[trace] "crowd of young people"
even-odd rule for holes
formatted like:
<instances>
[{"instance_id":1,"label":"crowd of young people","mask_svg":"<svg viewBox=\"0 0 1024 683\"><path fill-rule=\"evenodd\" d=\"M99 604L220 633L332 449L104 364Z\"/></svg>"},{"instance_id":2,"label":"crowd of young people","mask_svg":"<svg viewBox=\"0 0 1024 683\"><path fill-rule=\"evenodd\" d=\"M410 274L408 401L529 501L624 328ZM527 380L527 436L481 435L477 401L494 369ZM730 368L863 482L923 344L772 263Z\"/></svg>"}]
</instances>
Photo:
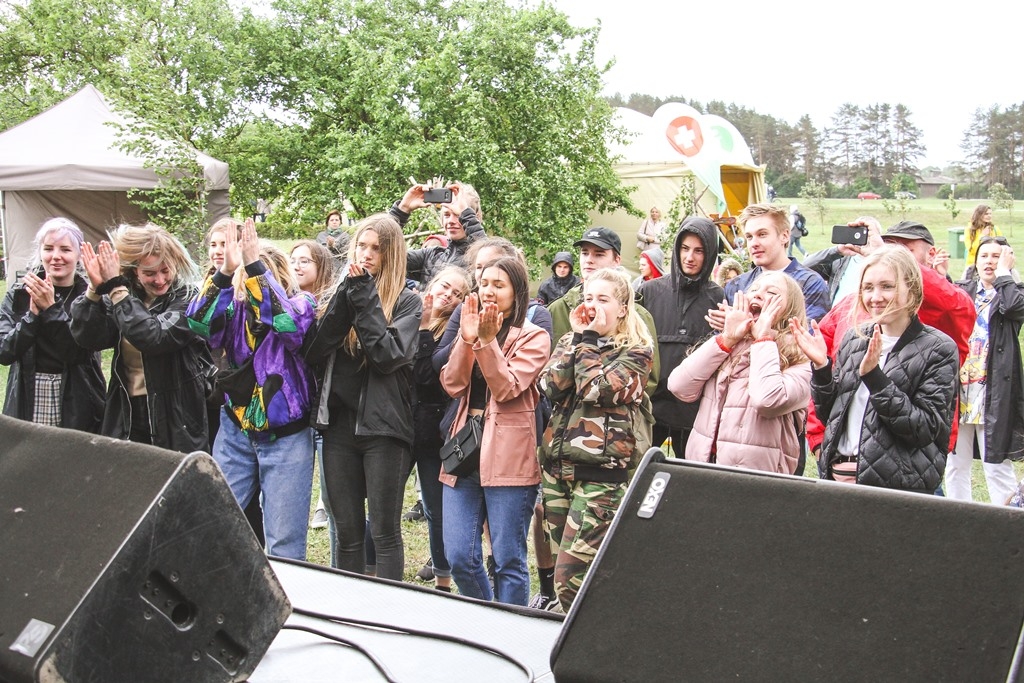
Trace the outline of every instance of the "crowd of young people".
<instances>
[{"instance_id":1,"label":"crowd of young people","mask_svg":"<svg viewBox=\"0 0 1024 683\"><path fill-rule=\"evenodd\" d=\"M541 605L568 610L622 500L634 466L650 445L663 445L678 457L788 474L802 473L809 448L823 479L935 494L945 479L949 496L970 499L970 460L980 456L993 502L1004 502L1018 486L1011 461L1024 456L1024 396L1018 335L1024 318L1024 288L1014 276L1013 248L981 219L968 278L955 284L947 277L948 261L924 225L904 221L884 232L873 218L850 222L869 230L867 245L834 247L799 262L788 255L791 221L784 208L752 204L739 218L753 268L718 285L720 236L711 220L688 216L675 233L668 271L633 283L621 267L621 238L609 228L589 228L578 241L579 277L571 251L554 256L551 279L532 301L525 257L509 240L485 235L479 197L467 184L452 183L452 200L439 208L445 237L422 249L408 250L402 228L413 211L427 207L426 185L415 184L388 212L369 216L355 226L340 257L316 240L299 241L288 256L258 236L254 221L221 220L208 233L205 277L177 238L156 225L118 227L94 248L72 221L56 217L40 227L26 275L8 291L0 310L0 362L10 366L3 413L38 423L93 432L186 452L206 449L216 460L241 507L254 506L269 554L305 560L314 463L318 463L333 567L400 580L406 567L401 522L404 487L414 465L418 470L436 588L524 606L531 600L527 559L531 520L541 578ZM449 471L441 459L444 443L479 424L476 466ZM98 352L114 349L106 390Z\"/></svg>"}]
</instances>

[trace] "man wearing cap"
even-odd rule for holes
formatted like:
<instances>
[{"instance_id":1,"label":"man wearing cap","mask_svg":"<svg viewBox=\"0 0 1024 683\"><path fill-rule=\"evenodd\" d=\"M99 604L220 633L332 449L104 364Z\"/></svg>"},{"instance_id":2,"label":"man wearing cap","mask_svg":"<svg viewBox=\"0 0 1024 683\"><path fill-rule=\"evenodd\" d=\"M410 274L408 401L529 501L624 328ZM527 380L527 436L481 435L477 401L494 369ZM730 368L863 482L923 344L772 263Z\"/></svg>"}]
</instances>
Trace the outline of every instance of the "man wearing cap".
<instances>
[{"instance_id":1,"label":"man wearing cap","mask_svg":"<svg viewBox=\"0 0 1024 683\"><path fill-rule=\"evenodd\" d=\"M606 227L594 227L585 231L579 240L572 245L580 249L580 273L581 283L553 302L548 307L553 323L552 351L560 338L571 331L570 314L582 301L583 286L591 274L602 268L618 268L621 262L621 240L617 233ZM660 365L657 343L655 341L653 369L647 383L647 395L651 394L657 385L659 375ZM658 340L654 320L648 311L638 304L636 310L646 325L653 340Z\"/></svg>"}]
</instances>

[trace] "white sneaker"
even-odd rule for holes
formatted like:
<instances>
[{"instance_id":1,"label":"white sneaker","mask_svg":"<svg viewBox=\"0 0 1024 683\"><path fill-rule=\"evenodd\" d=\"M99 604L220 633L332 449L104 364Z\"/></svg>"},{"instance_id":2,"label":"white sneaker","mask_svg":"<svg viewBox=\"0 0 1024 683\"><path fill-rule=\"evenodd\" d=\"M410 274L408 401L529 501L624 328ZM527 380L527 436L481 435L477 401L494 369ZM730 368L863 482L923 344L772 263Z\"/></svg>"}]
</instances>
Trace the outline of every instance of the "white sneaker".
<instances>
[{"instance_id":1,"label":"white sneaker","mask_svg":"<svg viewBox=\"0 0 1024 683\"><path fill-rule=\"evenodd\" d=\"M327 512L323 509L316 509L309 527L314 528L323 528L328 526Z\"/></svg>"}]
</instances>

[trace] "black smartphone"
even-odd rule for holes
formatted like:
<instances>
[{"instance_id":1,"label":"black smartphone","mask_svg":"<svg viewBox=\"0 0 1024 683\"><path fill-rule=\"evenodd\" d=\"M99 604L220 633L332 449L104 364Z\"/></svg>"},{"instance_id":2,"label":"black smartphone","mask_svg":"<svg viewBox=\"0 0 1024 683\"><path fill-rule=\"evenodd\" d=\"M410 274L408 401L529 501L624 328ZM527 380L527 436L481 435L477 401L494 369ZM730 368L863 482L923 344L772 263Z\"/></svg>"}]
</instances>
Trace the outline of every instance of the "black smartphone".
<instances>
[{"instance_id":1,"label":"black smartphone","mask_svg":"<svg viewBox=\"0 0 1024 683\"><path fill-rule=\"evenodd\" d=\"M865 226L859 226L853 227L846 225L833 225L832 236L831 243L866 246L868 234L868 228Z\"/></svg>"},{"instance_id":2,"label":"black smartphone","mask_svg":"<svg viewBox=\"0 0 1024 683\"><path fill-rule=\"evenodd\" d=\"M424 201L430 203L451 203L453 196L451 188L433 188L428 190L424 191Z\"/></svg>"}]
</instances>

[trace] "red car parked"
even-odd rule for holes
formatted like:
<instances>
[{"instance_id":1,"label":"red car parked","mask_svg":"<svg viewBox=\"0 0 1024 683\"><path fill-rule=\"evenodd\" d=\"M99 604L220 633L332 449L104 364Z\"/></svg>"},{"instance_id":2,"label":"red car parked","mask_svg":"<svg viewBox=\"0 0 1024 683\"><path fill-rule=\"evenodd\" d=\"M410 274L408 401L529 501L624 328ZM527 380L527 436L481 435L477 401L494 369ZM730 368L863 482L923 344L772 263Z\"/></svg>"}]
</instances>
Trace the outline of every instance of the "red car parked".
<instances>
[{"instance_id":1,"label":"red car parked","mask_svg":"<svg viewBox=\"0 0 1024 683\"><path fill-rule=\"evenodd\" d=\"M871 192L862 192L857 195L857 199L866 200L876 200L881 199L881 195Z\"/></svg>"}]
</instances>

